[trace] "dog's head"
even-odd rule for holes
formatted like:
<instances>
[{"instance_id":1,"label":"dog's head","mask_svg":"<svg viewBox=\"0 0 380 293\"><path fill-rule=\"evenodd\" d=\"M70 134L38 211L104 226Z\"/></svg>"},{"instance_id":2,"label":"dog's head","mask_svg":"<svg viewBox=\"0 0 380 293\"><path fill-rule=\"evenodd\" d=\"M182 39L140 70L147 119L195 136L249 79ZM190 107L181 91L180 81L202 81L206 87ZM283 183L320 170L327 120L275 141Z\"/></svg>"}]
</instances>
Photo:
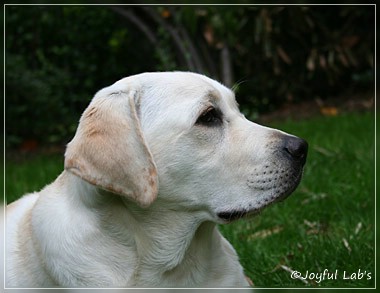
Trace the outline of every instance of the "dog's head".
<instances>
[{"instance_id":1,"label":"dog's head","mask_svg":"<svg viewBox=\"0 0 380 293\"><path fill-rule=\"evenodd\" d=\"M161 73L147 73L125 78L98 92L82 116L75 136L68 146L65 161L65 168L91 184L126 197L143 206L150 206L155 200L163 202L172 208L204 211L210 221L225 222L250 214L254 214L271 203L283 199L292 193L300 181L307 154L307 144L304 140L277 130L261 126L249 121L239 112L233 92L217 82L202 75L183 72L165 72Z\"/></svg>"}]
</instances>

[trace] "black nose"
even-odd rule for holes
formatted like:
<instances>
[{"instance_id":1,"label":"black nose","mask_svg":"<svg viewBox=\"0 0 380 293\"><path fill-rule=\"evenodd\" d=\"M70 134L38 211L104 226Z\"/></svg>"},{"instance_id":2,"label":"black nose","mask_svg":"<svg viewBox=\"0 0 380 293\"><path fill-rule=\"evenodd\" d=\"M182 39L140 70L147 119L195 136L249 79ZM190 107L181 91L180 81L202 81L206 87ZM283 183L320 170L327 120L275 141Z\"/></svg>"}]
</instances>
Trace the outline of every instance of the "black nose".
<instances>
[{"instance_id":1,"label":"black nose","mask_svg":"<svg viewBox=\"0 0 380 293\"><path fill-rule=\"evenodd\" d=\"M307 155L308 147L308 143L304 140L300 138L296 137L289 136L285 138L284 139L284 150L287 154L291 156L292 159L298 161L303 165L305 164Z\"/></svg>"}]
</instances>

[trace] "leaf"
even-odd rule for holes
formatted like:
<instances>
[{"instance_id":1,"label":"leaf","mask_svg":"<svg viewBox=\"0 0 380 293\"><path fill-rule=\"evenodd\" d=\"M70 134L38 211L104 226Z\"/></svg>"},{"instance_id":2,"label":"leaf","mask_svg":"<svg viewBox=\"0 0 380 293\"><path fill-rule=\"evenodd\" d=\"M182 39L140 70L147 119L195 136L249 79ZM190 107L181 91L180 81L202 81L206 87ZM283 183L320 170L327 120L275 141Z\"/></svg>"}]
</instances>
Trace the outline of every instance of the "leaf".
<instances>
[{"instance_id":1,"label":"leaf","mask_svg":"<svg viewBox=\"0 0 380 293\"><path fill-rule=\"evenodd\" d=\"M283 50L281 46L277 46L277 52L279 56L285 63L290 64L292 63L292 60L291 59L285 51Z\"/></svg>"},{"instance_id":2,"label":"leaf","mask_svg":"<svg viewBox=\"0 0 380 293\"><path fill-rule=\"evenodd\" d=\"M279 226L276 226L272 228L259 231L253 234L248 236L248 239L254 239L261 238L259 239L267 238L267 237L280 232L283 230L283 227Z\"/></svg>"},{"instance_id":3,"label":"leaf","mask_svg":"<svg viewBox=\"0 0 380 293\"><path fill-rule=\"evenodd\" d=\"M350 48L354 46L359 42L360 38L360 37L356 35L353 35L349 36L343 37L342 41L342 45L345 47L346 47Z\"/></svg>"},{"instance_id":4,"label":"leaf","mask_svg":"<svg viewBox=\"0 0 380 293\"><path fill-rule=\"evenodd\" d=\"M214 41L214 31L212 26L210 25L206 25L203 32L204 37L209 46L213 45Z\"/></svg>"},{"instance_id":5,"label":"leaf","mask_svg":"<svg viewBox=\"0 0 380 293\"><path fill-rule=\"evenodd\" d=\"M348 242L344 237L342 240L345 247L348 251L350 254L352 250Z\"/></svg>"},{"instance_id":6,"label":"leaf","mask_svg":"<svg viewBox=\"0 0 380 293\"><path fill-rule=\"evenodd\" d=\"M321 114L323 114L325 116L337 116L339 112L337 108L335 107L331 107L323 106L325 107L321 107L320 110Z\"/></svg>"},{"instance_id":7,"label":"leaf","mask_svg":"<svg viewBox=\"0 0 380 293\"><path fill-rule=\"evenodd\" d=\"M359 222L356 227L355 230L355 235L357 235L361 229L362 228L362 224L363 223Z\"/></svg>"},{"instance_id":8,"label":"leaf","mask_svg":"<svg viewBox=\"0 0 380 293\"><path fill-rule=\"evenodd\" d=\"M326 69L327 67L327 63L326 59L324 55L320 55L319 58L319 64L322 69Z\"/></svg>"},{"instance_id":9,"label":"leaf","mask_svg":"<svg viewBox=\"0 0 380 293\"><path fill-rule=\"evenodd\" d=\"M312 50L307 60L306 65L307 69L310 71L314 71L315 69L315 63L316 55L317 53L315 49L312 49Z\"/></svg>"},{"instance_id":10,"label":"leaf","mask_svg":"<svg viewBox=\"0 0 380 293\"><path fill-rule=\"evenodd\" d=\"M298 276L298 274L294 274L295 272L295 271L288 267L284 265L280 265L281 268L287 272L289 272L292 276L292 278L298 279L302 281L303 283L308 284L309 284L307 280L306 279L301 277L302 276Z\"/></svg>"},{"instance_id":11,"label":"leaf","mask_svg":"<svg viewBox=\"0 0 380 293\"><path fill-rule=\"evenodd\" d=\"M170 11L167 9L163 9L160 14L161 14L162 17L166 19L170 17L171 15Z\"/></svg>"}]
</instances>

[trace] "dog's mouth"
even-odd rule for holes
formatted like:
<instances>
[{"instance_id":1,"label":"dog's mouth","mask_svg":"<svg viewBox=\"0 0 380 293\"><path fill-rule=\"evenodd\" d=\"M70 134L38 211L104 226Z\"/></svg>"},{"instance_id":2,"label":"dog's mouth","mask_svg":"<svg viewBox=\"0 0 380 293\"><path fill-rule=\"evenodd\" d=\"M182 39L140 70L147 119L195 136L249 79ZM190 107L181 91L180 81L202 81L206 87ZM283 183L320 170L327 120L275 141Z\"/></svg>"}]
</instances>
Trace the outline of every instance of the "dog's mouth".
<instances>
[{"instance_id":1,"label":"dog's mouth","mask_svg":"<svg viewBox=\"0 0 380 293\"><path fill-rule=\"evenodd\" d=\"M242 218L249 218L255 216L260 213L263 209L272 204L278 202L282 202L292 194L298 186L302 176L301 172L297 177L293 184L289 186L287 190L283 190L270 196L266 197L262 200L256 202L253 206L249 205L249 207L244 207L236 209L227 210L227 211L218 212L217 215L224 223L228 223Z\"/></svg>"},{"instance_id":2,"label":"dog's mouth","mask_svg":"<svg viewBox=\"0 0 380 293\"><path fill-rule=\"evenodd\" d=\"M221 212L216 215L224 222L230 222L246 217L252 216L259 213L261 209L256 209L254 210L237 210Z\"/></svg>"}]
</instances>

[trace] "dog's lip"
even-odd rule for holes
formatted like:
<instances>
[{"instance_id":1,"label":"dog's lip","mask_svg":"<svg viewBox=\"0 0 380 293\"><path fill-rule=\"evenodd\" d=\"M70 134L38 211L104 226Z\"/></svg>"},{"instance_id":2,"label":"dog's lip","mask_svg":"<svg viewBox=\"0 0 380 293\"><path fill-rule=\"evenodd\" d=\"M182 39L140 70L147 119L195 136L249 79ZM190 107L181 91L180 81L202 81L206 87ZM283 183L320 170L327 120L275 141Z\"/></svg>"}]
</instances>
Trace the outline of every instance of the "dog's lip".
<instances>
[{"instance_id":1,"label":"dog's lip","mask_svg":"<svg viewBox=\"0 0 380 293\"><path fill-rule=\"evenodd\" d=\"M225 211L217 213L217 216L225 222L230 222L246 217L252 216L257 214L263 209L261 208L254 208L256 209L247 210L243 209L239 210L239 209L227 211Z\"/></svg>"},{"instance_id":2,"label":"dog's lip","mask_svg":"<svg viewBox=\"0 0 380 293\"><path fill-rule=\"evenodd\" d=\"M251 208L246 208L234 209L223 211L217 213L218 218L222 219L224 223L225 222L231 222L243 218L254 216L260 213L263 209L272 204L278 202L282 202L287 198L294 192L297 187L299 183L301 178L301 173L294 183L289 189L284 192L270 198L266 200L261 204L257 207Z\"/></svg>"}]
</instances>

